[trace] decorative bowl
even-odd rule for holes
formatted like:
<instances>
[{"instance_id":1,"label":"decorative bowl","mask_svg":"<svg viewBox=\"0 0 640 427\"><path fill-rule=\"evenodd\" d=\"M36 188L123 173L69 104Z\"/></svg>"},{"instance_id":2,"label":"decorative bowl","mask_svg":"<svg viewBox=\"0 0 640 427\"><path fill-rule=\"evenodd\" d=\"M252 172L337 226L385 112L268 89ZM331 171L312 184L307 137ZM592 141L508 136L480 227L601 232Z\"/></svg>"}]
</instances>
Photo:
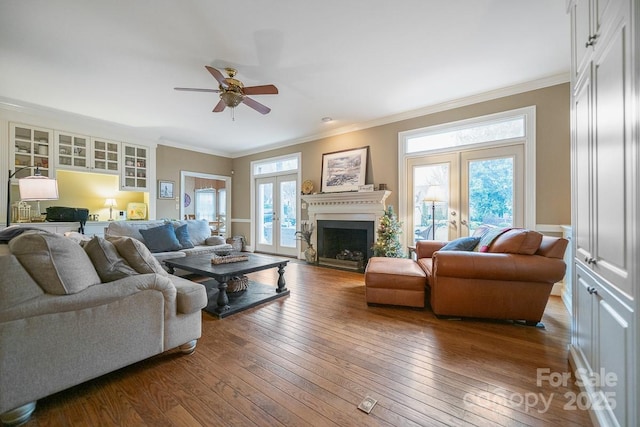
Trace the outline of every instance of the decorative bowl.
<instances>
[{"instance_id":1,"label":"decorative bowl","mask_svg":"<svg viewBox=\"0 0 640 427\"><path fill-rule=\"evenodd\" d=\"M214 251L215 255L220 256L227 256L231 254L232 253L232 249L218 249Z\"/></svg>"}]
</instances>

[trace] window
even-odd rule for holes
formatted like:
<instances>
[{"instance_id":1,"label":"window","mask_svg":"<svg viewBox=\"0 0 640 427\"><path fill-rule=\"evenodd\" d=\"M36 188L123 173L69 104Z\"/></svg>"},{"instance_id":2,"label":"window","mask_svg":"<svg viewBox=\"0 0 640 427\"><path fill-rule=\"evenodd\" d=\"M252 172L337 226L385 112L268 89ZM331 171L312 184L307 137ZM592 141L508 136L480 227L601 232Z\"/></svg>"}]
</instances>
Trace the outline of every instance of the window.
<instances>
[{"instance_id":1,"label":"window","mask_svg":"<svg viewBox=\"0 0 640 427\"><path fill-rule=\"evenodd\" d=\"M522 114L514 116L494 119L484 119L480 122L476 119L461 121L432 127L406 133L406 154L431 151L491 142L495 143L501 141L511 141L515 139L521 139L525 137L526 121L526 115Z\"/></svg>"},{"instance_id":2,"label":"window","mask_svg":"<svg viewBox=\"0 0 640 427\"><path fill-rule=\"evenodd\" d=\"M202 189L200 190L195 190L195 211L196 219L205 219L208 221L214 221L216 218L216 189Z\"/></svg>"},{"instance_id":3,"label":"window","mask_svg":"<svg viewBox=\"0 0 640 427\"><path fill-rule=\"evenodd\" d=\"M518 109L399 133L399 217L404 223L405 228L402 239L407 244L424 239L449 240L472 234L479 224L492 224L500 226L517 226L535 229L535 106ZM435 201L426 196L429 190L437 187L442 187L442 197Z\"/></svg>"},{"instance_id":4,"label":"window","mask_svg":"<svg viewBox=\"0 0 640 427\"><path fill-rule=\"evenodd\" d=\"M254 176L278 173L281 172L296 171L298 168L298 156L294 157L287 157L272 159L266 161L253 163L253 174Z\"/></svg>"}]
</instances>

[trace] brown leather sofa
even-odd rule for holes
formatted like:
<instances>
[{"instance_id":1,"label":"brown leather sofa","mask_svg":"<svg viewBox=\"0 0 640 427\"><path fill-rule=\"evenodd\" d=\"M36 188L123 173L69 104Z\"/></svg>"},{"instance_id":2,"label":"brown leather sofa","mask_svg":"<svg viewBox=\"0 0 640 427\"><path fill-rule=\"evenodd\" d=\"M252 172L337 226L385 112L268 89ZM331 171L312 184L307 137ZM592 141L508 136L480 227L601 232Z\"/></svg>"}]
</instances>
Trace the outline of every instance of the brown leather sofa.
<instances>
[{"instance_id":1,"label":"brown leather sofa","mask_svg":"<svg viewBox=\"0 0 640 427\"><path fill-rule=\"evenodd\" d=\"M488 247L486 252L460 251L439 251L447 242L419 241L416 246L417 262L426 274L431 306L435 315L448 316L519 320L523 320L528 324L537 324L541 319L554 284L563 278L566 267L563 257L568 241L563 238L544 236L537 232L523 229L512 229L497 237Z\"/></svg>"},{"instance_id":2,"label":"brown leather sofa","mask_svg":"<svg viewBox=\"0 0 640 427\"><path fill-rule=\"evenodd\" d=\"M449 242L429 241L419 241L416 246L416 260L376 257L370 259L365 272L365 297L368 304L382 304L415 307L424 307L427 297L435 315L444 316L523 320L528 324L535 325L541 320L554 283L562 280L566 268L563 258L568 242L562 238L546 236L534 231L523 229L506 229L497 231L496 237L489 242L481 241L482 251L440 250Z\"/></svg>"}]
</instances>

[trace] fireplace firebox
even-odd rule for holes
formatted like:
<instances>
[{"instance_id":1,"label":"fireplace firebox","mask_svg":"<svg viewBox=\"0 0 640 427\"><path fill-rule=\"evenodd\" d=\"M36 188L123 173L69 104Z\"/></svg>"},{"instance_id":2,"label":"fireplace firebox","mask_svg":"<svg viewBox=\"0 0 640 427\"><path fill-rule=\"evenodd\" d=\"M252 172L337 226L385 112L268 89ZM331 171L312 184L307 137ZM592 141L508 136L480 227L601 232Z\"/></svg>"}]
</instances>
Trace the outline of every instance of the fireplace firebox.
<instances>
[{"instance_id":1,"label":"fireplace firebox","mask_svg":"<svg viewBox=\"0 0 640 427\"><path fill-rule=\"evenodd\" d=\"M374 243L374 221L332 220L317 220L317 241L318 263L322 265L358 271L364 271L368 260L372 255L372 247Z\"/></svg>"}]
</instances>

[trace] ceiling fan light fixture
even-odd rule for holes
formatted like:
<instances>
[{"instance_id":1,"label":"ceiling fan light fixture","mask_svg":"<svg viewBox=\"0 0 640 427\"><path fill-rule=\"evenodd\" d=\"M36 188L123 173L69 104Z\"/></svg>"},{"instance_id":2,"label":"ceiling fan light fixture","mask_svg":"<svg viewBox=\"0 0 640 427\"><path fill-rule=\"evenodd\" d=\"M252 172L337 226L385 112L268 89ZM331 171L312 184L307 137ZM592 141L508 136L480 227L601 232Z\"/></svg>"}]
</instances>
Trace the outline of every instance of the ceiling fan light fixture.
<instances>
[{"instance_id":1,"label":"ceiling fan light fixture","mask_svg":"<svg viewBox=\"0 0 640 427\"><path fill-rule=\"evenodd\" d=\"M231 91L227 90L229 91L221 92L220 97L226 105L228 107L233 108L239 105L243 100L243 95L237 92Z\"/></svg>"}]
</instances>

